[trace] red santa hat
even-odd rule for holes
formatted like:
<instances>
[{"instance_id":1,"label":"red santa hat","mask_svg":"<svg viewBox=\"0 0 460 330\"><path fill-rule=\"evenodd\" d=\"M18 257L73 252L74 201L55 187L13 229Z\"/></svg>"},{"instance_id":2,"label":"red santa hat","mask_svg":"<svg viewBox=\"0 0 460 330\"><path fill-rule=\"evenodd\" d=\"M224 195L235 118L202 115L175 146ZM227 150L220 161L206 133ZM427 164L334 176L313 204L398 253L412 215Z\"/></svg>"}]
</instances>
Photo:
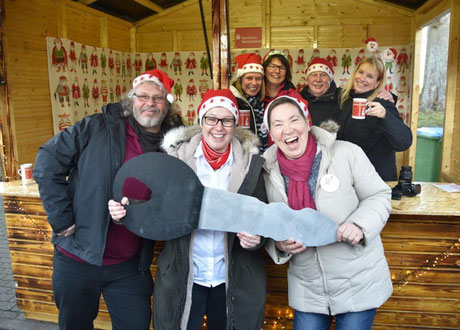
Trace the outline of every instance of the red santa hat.
<instances>
[{"instance_id":1,"label":"red santa hat","mask_svg":"<svg viewBox=\"0 0 460 330\"><path fill-rule=\"evenodd\" d=\"M59 79L61 81L66 81L67 80L66 76L60 76Z\"/></svg>"},{"instance_id":2,"label":"red santa hat","mask_svg":"<svg viewBox=\"0 0 460 330\"><path fill-rule=\"evenodd\" d=\"M217 107L222 107L228 110L232 113L235 118L236 122L238 122L239 112L236 99L233 94L229 89L225 89L217 90L210 89L203 95L202 100L197 110L199 117L199 123L202 124L202 119L206 112L211 109Z\"/></svg>"},{"instance_id":3,"label":"red santa hat","mask_svg":"<svg viewBox=\"0 0 460 330\"><path fill-rule=\"evenodd\" d=\"M313 72L319 71L327 73L330 79L331 79L332 81L334 72L333 69L332 64L327 60L323 58L317 57L312 60L306 71L306 77L307 77Z\"/></svg>"},{"instance_id":4,"label":"red santa hat","mask_svg":"<svg viewBox=\"0 0 460 330\"><path fill-rule=\"evenodd\" d=\"M153 70L147 71L135 78L132 84L133 89L142 83L147 81L151 81L163 87L167 90L167 94L166 98L170 104L174 102L174 98L171 93L171 89L174 84L174 80L170 78L166 73L158 69Z\"/></svg>"},{"instance_id":5,"label":"red santa hat","mask_svg":"<svg viewBox=\"0 0 460 330\"><path fill-rule=\"evenodd\" d=\"M257 73L264 74L263 66L261 64L261 57L258 55L254 53L248 53L246 54L241 54L235 57L238 66L237 69L237 78L238 78L244 75L244 74L252 72Z\"/></svg>"},{"instance_id":6,"label":"red santa hat","mask_svg":"<svg viewBox=\"0 0 460 330\"><path fill-rule=\"evenodd\" d=\"M304 116L308 121L309 125L312 125L312 121L309 110L308 109L308 102L301 97L293 97L286 95L282 95L277 98L273 99L268 105L267 108L264 113L263 124L261 125L266 127L261 127L262 130L269 130L268 119L268 114L270 111L272 105L275 100L285 98L292 100L297 104L302 111L304 115Z\"/></svg>"}]
</instances>

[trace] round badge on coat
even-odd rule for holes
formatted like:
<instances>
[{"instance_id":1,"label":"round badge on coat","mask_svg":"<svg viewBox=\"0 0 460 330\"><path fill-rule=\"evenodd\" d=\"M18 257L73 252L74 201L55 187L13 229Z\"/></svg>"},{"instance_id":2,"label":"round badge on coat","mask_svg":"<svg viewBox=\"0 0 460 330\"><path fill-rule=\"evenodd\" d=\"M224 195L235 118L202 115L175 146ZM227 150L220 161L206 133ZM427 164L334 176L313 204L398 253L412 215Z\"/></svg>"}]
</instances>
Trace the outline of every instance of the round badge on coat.
<instances>
[{"instance_id":1,"label":"round badge on coat","mask_svg":"<svg viewBox=\"0 0 460 330\"><path fill-rule=\"evenodd\" d=\"M339 180L335 175L331 174L326 174L321 178L320 183L320 185L323 190L327 192L334 192L338 189L340 184Z\"/></svg>"}]
</instances>

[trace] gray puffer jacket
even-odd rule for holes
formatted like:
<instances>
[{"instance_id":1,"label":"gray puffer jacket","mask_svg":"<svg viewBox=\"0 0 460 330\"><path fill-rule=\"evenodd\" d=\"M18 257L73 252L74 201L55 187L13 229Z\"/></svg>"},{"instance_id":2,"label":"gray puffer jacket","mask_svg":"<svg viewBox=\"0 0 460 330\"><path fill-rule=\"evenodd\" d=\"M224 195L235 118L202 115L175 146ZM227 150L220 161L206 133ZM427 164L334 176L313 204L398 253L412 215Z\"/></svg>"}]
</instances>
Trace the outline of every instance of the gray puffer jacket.
<instances>
[{"instance_id":1,"label":"gray puffer jacket","mask_svg":"<svg viewBox=\"0 0 460 330\"><path fill-rule=\"evenodd\" d=\"M315 203L317 210L330 218L339 225L345 222L350 222L360 227L364 234L364 242L353 246L345 242L337 242L326 246L316 247L309 247L302 253L295 255L283 254L277 250L273 240L267 239L266 248L275 263L280 264L290 261L288 275L289 306L299 311L334 315L349 312L357 312L381 306L392 295L392 283L380 236L381 231L385 225L391 210L391 190L379 176L361 148L348 142L334 140L337 136L313 125L311 132L323 152L316 186ZM277 145L274 145L264 153L266 174L265 178L267 194L269 202L288 202L285 183L276 156ZM336 191L328 192L321 187L321 178L327 174L332 174L338 178L339 186Z\"/></svg>"}]
</instances>

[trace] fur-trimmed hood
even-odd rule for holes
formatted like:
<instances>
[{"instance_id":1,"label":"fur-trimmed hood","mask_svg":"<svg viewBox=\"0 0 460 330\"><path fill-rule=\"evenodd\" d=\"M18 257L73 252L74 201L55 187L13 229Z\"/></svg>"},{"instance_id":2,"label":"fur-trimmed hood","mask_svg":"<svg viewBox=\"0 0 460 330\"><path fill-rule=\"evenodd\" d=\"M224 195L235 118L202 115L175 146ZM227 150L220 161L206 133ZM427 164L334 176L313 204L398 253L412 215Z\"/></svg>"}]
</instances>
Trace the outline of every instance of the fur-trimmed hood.
<instances>
[{"instance_id":1,"label":"fur-trimmed hood","mask_svg":"<svg viewBox=\"0 0 460 330\"><path fill-rule=\"evenodd\" d=\"M193 126L183 127L179 127L171 130L165 134L162 145L162 149L168 152L169 148L174 148L185 142L189 142L194 136L201 133L201 125L195 125ZM236 138L240 143L244 151L253 154L259 154L259 148L260 143L257 136L249 130L236 127L235 131L234 138Z\"/></svg>"},{"instance_id":2,"label":"fur-trimmed hood","mask_svg":"<svg viewBox=\"0 0 460 330\"><path fill-rule=\"evenodd\" d=\"M333 120L326 120L328 121L324 121L318 126L321 128L333 134L338 132L340 127L340 125L336 122Z\"/></svg>"}]
</instances>

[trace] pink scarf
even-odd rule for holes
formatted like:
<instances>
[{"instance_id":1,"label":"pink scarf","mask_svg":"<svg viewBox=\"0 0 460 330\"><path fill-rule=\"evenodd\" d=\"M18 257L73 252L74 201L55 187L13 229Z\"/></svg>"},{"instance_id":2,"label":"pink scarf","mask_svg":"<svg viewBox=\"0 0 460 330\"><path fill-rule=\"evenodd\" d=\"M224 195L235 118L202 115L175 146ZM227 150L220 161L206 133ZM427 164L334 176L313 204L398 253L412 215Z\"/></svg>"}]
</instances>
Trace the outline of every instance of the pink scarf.
<instances>
[{"instance_id":1,"label":"pink scarf","mask_svg":"<svg viewBox=\"0 0 460 330\"><path fill-rule=\"evenodd\" d=\"M307 182L310 175L312 165L317 149L317 145L315 140L309 132L308 137L308 141L306 150L302 156L296 159L291 160L286 158L285 156L279 148L277 150L277 159L280 167L281 173L289 178L288 197L288 203L291 208L295 210L306 208L316 209L314 201Z\"/></svg>"}]
</instances>

